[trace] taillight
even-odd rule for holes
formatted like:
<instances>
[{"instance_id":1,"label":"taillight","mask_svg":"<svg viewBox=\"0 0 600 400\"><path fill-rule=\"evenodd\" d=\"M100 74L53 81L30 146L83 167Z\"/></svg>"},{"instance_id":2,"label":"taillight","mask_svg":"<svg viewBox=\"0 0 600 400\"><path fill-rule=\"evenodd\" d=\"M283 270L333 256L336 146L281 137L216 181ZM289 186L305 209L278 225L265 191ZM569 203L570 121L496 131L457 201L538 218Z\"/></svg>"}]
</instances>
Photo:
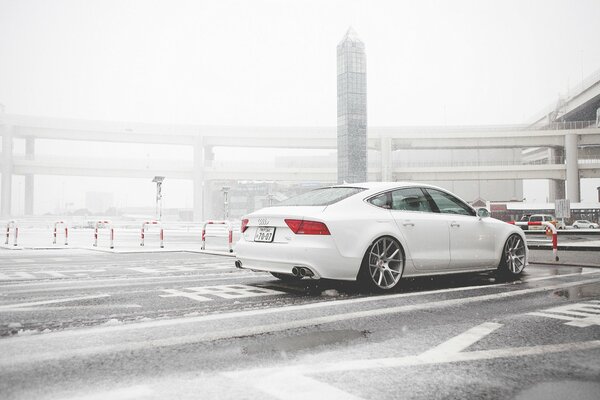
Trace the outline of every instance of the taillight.
<instances>
[{"instance_id":1,"label":"taillight","mask_svg":"<svg viewBox=\"0 0 600 400\"><path fill-rule=\"evenodd\" d=\"M248 219L242 219L241 224L241 232L243 233L247 230L249 221Z\"/></svg>"},{"instance_id":2,"label":"taillight","mask_svg":"<svg viewBox=\"0 0 600 400\"><path fill-rule=\"evenodd\" d=\"M324 223L320 222L303 220L293 219L285 219L285 221L288 226L295 234L318 235L331 235L327 227Z\"/></svg>"}]
</instances>

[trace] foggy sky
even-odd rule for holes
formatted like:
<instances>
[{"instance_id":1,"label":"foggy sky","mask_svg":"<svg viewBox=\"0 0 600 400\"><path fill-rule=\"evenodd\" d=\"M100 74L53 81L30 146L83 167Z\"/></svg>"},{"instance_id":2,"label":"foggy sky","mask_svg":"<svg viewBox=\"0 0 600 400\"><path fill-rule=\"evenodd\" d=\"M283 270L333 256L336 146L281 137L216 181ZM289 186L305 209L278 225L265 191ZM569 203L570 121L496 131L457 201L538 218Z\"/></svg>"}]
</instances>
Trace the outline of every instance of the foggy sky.
<instances>
[{"instance_id":1,"label":"foggy sky","mask_svg":"<svg viewBox=\"0 0 600 400\"><path fill-rule=\"evenodd\" d=\"M294 1L257 0L251 1L18 1L0 0L0 100L8 113L105 120L228 125L336 125L336 68L335 47L349 26L353 26L366 45L368 72L368 116L369 126L506 124L530 122L559 95L575 88L582 78L600 68L600 2L596 0L578 1ZM56 184L46 190L56 195ZM181 190L187 191L188 183L181 183Z\"/></svg>"}]
</instances>

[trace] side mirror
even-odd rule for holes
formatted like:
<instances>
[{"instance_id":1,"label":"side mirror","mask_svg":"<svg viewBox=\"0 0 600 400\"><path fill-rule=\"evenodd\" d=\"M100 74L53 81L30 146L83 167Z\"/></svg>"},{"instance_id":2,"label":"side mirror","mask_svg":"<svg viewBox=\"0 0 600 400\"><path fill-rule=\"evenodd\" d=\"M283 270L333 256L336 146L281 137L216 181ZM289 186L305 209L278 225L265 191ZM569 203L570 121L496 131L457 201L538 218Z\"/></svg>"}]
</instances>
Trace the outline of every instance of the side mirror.
<instances>
[{"instance_id":1,"label":"side mirror","mask_svg":"<svg viewBox=\"0 0 600 400\"><path fill-rule=\"evenodd\" d=\"M491 214L490 213L486 208L478 208L477 211L477 216L480 218L485 218L490 217Z\"/></svg>"}]
</instances>

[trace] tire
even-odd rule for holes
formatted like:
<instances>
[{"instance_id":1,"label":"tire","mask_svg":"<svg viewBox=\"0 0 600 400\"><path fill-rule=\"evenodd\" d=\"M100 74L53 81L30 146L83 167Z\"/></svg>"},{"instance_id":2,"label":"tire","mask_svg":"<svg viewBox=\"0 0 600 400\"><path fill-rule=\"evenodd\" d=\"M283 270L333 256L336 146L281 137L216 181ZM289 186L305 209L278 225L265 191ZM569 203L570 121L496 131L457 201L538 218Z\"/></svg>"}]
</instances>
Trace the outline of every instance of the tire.
<instances>
[{"instance_id":1,"label":"tire","mask_svg":"<svg viewBox=\"0 0 600 400\"><path fill-rule=\"evenodd\" d=\"M358 278L360 284L366 289L372 291L387 291L396 287L401 279L404 270L405 262L405 255L401 244L395 239L389 236L385 236L377 239L370 245L366 252L362 262Z\"/></svg>"},{"instance_id":2,"label":"tire","mask_svg":"<svg viewBox=\"0 0 600 400\"><path fill-rule=\"evenodd\" d=\"M525 256L526 252L525 247L526 246L525 242L521 236L517 234L511 234L507 240L503 248L500 262L498 268L498 272L502 277L511 278L515 278L520 275L525 267Z\"/></svg>"},{"instance_id":3,"label":"tire","mask_svg":"<svg viewBox=\"0 0 600 400\"><path fill-rule=\"evenodd\" d=\"M595 228L591 225L590 224L589 229L593 229Z\"/></svg>"},{"instance_id":4,"label":"tire","mask_svg":"<svg viewBox=\"0 0 600 400\"><path fill-rule=\"evenodd\" d=\"M579 229L579 226L577 225L573 225L574 230L575 229Z\"/></svg>"},{"instance_id":5,"label":"tire","mask_svg":"<svg viewBox=\"0 0 600 400\"><path fill-rule=\"evenodd\" d=\"M270 272L272 276L285 282L296 282L301 280L302 279L301 277L297 277L293 275L286 274L280 273Z\"/></svg>"}]
</instances>

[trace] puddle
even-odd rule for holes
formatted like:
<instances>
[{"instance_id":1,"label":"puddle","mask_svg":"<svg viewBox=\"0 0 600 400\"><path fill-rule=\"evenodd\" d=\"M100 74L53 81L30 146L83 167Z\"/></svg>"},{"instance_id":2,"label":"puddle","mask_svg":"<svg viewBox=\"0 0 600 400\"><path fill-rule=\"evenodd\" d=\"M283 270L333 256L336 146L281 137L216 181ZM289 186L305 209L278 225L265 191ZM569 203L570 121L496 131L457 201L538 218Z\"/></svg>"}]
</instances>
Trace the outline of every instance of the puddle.
<instances>
[{"instance_id":1,"label":"puddle","mask_svg":"<svg viewBox=\"0 0 600 400\"><path fill-rule=\"evenodd\" d=\"M600 296L600 283L596 283L592 284L588 284L570 288L563 290L558 290L553 292L552 296L562 297L567 299L574 300L585 298L596 297Z\"/></svg>"},{"instance_id":2,"label":"puddle","mask_svg":"<svg viewBox=\"0 0 600 400\"><path fill-rule=\"evenodd\" d=\"M516 400L560 400L564 399L593 400L597 400L600 392L600 383L595 382L575 381L559 381L557 382L550 382L540 383L528 389L522 391L513 398Z\"/></svg>"},{"instance_id":3,"label":"puddle","mask_svg":"<svg viewBox=\"0 0 600 400\"><path fill-rule=\"evenodd\" d=\"M331 331L312 332L303 335L274 339L270 339L265 343L260 343L250 346L244 347L242 351L246 355L271 352L282 353L288 353L295 352L320 346L326 346L350 342L350 341L359 340L367 338L370 332L366 331L350 330L335 330Z\"/></svg>"}]
</instances>

